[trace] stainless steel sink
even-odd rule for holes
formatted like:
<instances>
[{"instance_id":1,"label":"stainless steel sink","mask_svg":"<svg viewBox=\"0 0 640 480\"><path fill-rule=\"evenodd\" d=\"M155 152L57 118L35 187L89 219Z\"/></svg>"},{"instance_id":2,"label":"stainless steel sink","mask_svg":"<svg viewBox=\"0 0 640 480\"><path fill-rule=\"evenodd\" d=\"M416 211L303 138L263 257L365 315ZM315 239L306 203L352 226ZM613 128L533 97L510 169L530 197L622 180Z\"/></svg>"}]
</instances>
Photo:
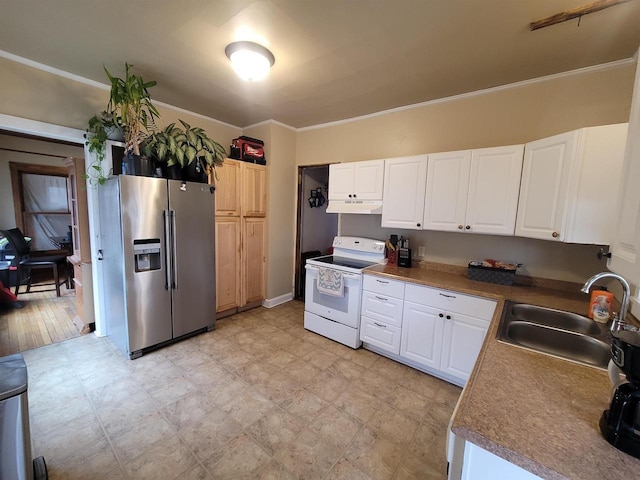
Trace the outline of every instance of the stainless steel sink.
<instances>
[{"instance_id":1,"label":"stainless steel sink","mask_svg":"<svg viewBox=\"0 0 640 480\"><path fill-rule=\"evenodd\" d=\"M538 306L506 301L497 336L500 341L553 356L584 364L606 369L611 355L610 338L607 327L588 318L574 313L561 311Z\"/></svg>"},{"instance_id":2,"label":"stainless steel sink","mask_svg":"<svg viewBox=\"0 0 640 480\"><path fill-rule=\"evenodd\" d=\"M514 303L511 308L512 316L518 319L536 324L539 324L589 335L602 333L600 325L591 319L577 314L528 304L518 304Z\"/></svg>"}]
</instances>

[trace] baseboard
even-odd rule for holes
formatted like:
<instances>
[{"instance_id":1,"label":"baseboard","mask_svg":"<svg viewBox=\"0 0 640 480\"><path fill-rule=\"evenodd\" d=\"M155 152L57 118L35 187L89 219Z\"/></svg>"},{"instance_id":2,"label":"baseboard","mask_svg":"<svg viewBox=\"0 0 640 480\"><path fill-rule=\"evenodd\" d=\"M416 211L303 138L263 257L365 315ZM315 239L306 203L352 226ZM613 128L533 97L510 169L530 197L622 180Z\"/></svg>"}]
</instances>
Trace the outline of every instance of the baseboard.
<instances>
[{"instance_id":1,"label":"baseboard","mask_svg":"<svg viewBox=\"0 0 640 480\"><path fill-rule=\"evenodd\" d=\"M276 306L290 301L293 300L293 294L292 292L274 298L272 299L265 299L261 305L267 308L272 308Z\"/></svg>"}]
</instances>

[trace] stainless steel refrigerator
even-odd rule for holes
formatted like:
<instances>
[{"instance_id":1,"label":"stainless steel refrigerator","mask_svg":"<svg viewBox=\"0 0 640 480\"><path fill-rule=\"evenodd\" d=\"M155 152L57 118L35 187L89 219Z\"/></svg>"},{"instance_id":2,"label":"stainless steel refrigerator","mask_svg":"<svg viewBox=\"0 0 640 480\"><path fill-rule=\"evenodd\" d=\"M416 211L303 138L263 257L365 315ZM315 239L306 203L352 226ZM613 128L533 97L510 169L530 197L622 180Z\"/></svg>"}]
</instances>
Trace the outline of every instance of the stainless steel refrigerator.
<instances>
[{"instance_id":1,"label":"stainless steel refrigerator","mask_svg":"<svg viewBox=\"0 0 640 480\"><path fill-rule=\"evenodd\" d=\"M215 325L215 216L213 187L207 184L147 177L120 175L99 186L100 243L106 318L106 333L119 348L133 359L150 350L199 331L212 330Z\"/></svg>"}]
</instances>

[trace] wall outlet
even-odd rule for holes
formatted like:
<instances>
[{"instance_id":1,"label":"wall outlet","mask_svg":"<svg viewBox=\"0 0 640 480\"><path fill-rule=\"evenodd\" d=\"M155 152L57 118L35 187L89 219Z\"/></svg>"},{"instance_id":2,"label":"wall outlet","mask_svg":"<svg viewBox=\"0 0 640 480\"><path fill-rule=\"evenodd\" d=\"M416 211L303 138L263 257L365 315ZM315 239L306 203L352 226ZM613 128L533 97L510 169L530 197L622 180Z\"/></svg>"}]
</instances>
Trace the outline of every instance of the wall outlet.
<instances>
[{"instance_id":1,"label":"wall outlet","mask_svg":"<svg viewBox=\"0 0 640 480\"><path fill-rule=\"evenodd\" d=\"M426 253L426 249L424 245L420 245L418 248L418 257L422 257L421 258L425 257Z\"/></svg>"}]
</instances>

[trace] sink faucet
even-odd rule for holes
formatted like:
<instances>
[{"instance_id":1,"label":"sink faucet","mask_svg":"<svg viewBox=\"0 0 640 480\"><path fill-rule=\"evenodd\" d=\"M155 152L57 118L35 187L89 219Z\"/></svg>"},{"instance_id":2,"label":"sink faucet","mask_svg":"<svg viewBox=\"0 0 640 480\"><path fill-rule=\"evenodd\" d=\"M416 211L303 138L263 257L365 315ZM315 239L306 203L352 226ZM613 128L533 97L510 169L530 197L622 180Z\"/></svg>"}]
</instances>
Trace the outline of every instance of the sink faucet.
<instances>
[{"instance_id":1,"label":"sink faucet","mask_svg":"<svg viewBox=\"0 0 640 480\"><path fill-rule=\"evenodd\" d=\"M619 316L616 320L615 315L611 327L611 332L624 329L626 316L628 311L630 292L630 287L628 282L620 275L610 272L603 272L594 275L586 281L581 291L588 294L591 286L597 281L603 278L612 278L616 279L621 283L623 290L623 296L622 298Z\"/></svg>"}]
</instances>

